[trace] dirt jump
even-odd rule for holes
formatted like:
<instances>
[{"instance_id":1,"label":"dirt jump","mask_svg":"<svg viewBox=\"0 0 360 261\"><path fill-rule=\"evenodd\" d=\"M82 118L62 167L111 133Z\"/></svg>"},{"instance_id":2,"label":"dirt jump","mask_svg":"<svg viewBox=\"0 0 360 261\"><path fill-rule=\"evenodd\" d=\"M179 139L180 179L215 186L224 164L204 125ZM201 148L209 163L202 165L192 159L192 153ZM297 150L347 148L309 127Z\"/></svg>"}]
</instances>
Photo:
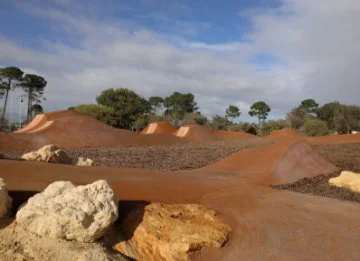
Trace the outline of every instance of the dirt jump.
<instances>
[{"instance_id":1,"label":"dirt jump","mask_svg":"<svg viewBox=\"0 0 360 261\"><path fill-rule=\"evenodd\" d=\"M55 180L69 180L77 184L84 184L100 179L106 179L113 187L119 199L126 200L144 200L152 202L179 203L200 203L216 210L232 228L230 239L223 249L206 250L193 260L310 260L357 260L360 254L358 229L360 225L358 214L360 210L360 204L272 189L270 185L296 181L303 178L332 173L337 167L323 158L309 146L309 142L327 142L325 138L316 138L308 139L298 135L280 135L275 143L261 147L248 149L235 153L229 157L206 167L189 171L154 171L143 169L110 168L102 167L82 168L73 166L8 160L0 160L1 177L7 181L10 190L25 191L39 191ZM108 145L119 139L118 143L144 142L141 137L156 139L156 135L138 135L119 130L115 130L85 116L75 116L82 121L75 124L72 120L75 112L64 112L61 117L51 116L47 119L54 121L49 127L36 133L5 135L11 137L26 137L27 143L41 136L45 141L59 141L66 139L62 144L72 146L81 144L83 146ZM171 137L182 140L213 141L219 138L211 131L203 127L190 125L181 128ZM84 128L88 129L84 134L78 133ZM353 137L353 142L360 141ZM55 134L60 137L55 140Z\"/></svg>"},{"instance_id":2,"label":"dirt jump","mask_svg":"<svg viewBox=\"0 0 360 261\"><path fill-rule=\"evenodd\" d=\"M175 133L177 129L174 126L167 122L155 122L150 124L148 124L150 125L141 132L143 134L149 134L162 133L166 133L171 134Z\"/></svg>"}]
</instances>

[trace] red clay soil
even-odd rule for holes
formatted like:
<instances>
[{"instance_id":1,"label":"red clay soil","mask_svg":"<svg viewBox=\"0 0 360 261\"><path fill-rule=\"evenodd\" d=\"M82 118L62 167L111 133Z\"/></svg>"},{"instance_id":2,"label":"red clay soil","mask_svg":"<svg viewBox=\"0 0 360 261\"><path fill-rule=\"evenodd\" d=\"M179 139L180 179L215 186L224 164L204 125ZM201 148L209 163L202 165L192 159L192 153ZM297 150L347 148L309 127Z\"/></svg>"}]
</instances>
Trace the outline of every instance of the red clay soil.
<instances>
[{"instance_id":1,"label":"red clay soil","mask_svg":"<svg viewBox=\"0 0 360 261\"><path fill-rule=\"evenodd\" d=\"M242 139L251 138L255 138L258 137L252 134L240 132L234 131L222 131L214 130L213 133L217 136L226 139Z\"/></svg>"},{"instance_id":2,"label":"red clay soil","mask_svg":"<svg viewBox=\"0 0 360 261\"><path fill-rule=\"evenodd\" d=\"M215 141L223 139L219 137L213 133L213 131L208 128L209 127L193 124L189 125L186 125L181 127L176 131L175 136L182 138L189 141Z\"/></svg>"},{"instance_id":3,"label":"red clay soil","mask_svg":"<svg viewBox=\"0 0 360 261\"><path fill-rule=\"evenodd\" d=\"M141 135L127 130L115 129L93 118L76 112L71 109L66 111L59 111L45 114L46 122L54 121L49 127L33 133L20 133L4 134L0 136L0 150L9 151L23 149L38 149L47 144L54 144L61 147L68 148L93 147L106 146L130 146L163 145L169 144L184 143L184 140L173 135L167 134L155 134L150 137L146 135ZM35 124L37 129L40 126Z\"/></svg>"},{"instance_id":4,"label":"red clay soil","mask_svg":"<svg viewBox=\"0 0 360 261\"><path fill-rule=\"evenodd\" d=\"M149 124L149 126L144 129L141 133L142 134L147 134L164 133L172 134L175 133L177 130L177 128L176 128L168 122L156 122Z\"/></svg>"},{"instance_id":5,"label":"red clay soil","mask_svg":"<svg viewBox=\"0 0 360 261\"><path fill-rule=\"evenodd\" d=\"M159 201L169 203L201 203L216 210L233 228L230 240L222 250L209 250L196 256L196 260L331 260L357 260L360 254L358 229L360 225L358 214L360 210L359 204L324 198L286 191L273 190L270 185L294 181L299 178L312 177L321 174L327 174L336 167L324 160L303 141L295 136L280 138L277 143L258 148L241 151L220 162L199 170L175 172L163 172L140 169L120 169L96 167L90 168L31 162L0 160L1 175L8 184L11 190L19 190L36 191L44 189L49 183L58 180L70 180L78 184L83 184L99 179L106 179L111 183L119 199L126 200L145 200L153 202Z\"/></svg>"},{"instance_id":6,"label":"red clay soil","mask_svg":"<svg viewBox=\"0 0 360 261\"><path fill-rule=\"evenodd\" d=\"M360 134L348 134L346 135L331 135L327 136L311 137L307 137L307 141L312 144L336 144L355 143L360 143Z\"/></svg>"},{"instance_id":7,"label":"red clay soil","mask_svg":"<svg viewBox=\"0 0 360 261\"><path fill-rule=\"evenodd\" d=\"M290 128L284 128L280 130L275 130L271 132L269 136L274 137L292 136L296 136L300 135L300 133L294 129Z\"/></svg>"}]
</instances>

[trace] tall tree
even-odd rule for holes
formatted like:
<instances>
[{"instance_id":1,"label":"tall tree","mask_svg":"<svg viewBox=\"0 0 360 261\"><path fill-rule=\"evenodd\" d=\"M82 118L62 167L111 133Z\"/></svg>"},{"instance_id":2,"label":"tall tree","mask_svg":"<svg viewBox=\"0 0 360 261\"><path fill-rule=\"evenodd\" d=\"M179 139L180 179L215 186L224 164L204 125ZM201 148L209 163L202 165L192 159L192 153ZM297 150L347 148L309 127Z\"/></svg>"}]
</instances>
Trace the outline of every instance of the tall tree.
<instances>
[{"instance_id":1,"label":"tall tree","mask_svg":"<svg viewBox=\"0 0 360 261\"><path fill-rule=\"evenodd\" d=\"M319 104L314 101L316 100L310 99L306 99L302 101L299 107L299 108L303 110L307 113L316 113L317 107L318 109Z\"/></svg>"},{"instance_id":2,"label":"tall tree","mask_svg":"<svg viewBox=\"0 0 360 261\"><path fill-rule=\"evenodd\" d=\"M152 113L157 114L160 109L161 109L164 104L164 99L161 97L157 96L153 96L149 98L149 102L151 106L152 112Z\"/></svg>"},{"instance_id":3,"label":"tall tree","mask_svg":"<svg viewBox=\"0 0 360 261\"><path fill-rule=\"evenodd\" d=\"M259 102L255 102L250 108L249 114L251 117L256 116L258 117L259 127L260 127L262 121L265 121L267 117L271 110L270 106L266 104L266 103L262 101L257 101Z\"/></svg>"},{"instance_id":4,"label":"tall tree","mask_svg":"<svg viewBox=\"0 0 360 261\"><path fill-rule=\"evenodd\" d=\"M193 94L190 93L184 94L178 92L174 92L173 94L165 98L164 104L166 109L165 114L170 115L174 117L179 119L183 119L186 113L192 113L197 111L198 109L196 101L195 103L195 98Z\"/></svg>"},{"instance_id":5,"label":"tall tree","mask_svg":"<svg viewBox=\"0 0 360 261\"><path fill-rule=\"evenodd\" d=\"M0 122L0 130L2 127L4 122L7 105L8 99L8 95L10 90L18 86L19 83L23 74L23 73L19 68L15 67L6 67L4 68L0 68L0 93L1 93L6 96L5 97L3 109Z\"/></svg>"},{"instance_id":6,"label":"tall tree","mask_svg":"<svg viewBox=\"0 0 360 261\"><path fill-rule=\"evenodd\" d=\"M20 85L28 96L27 120L29 123L32 113L32 108L33 102L40 103L44 93L44 90L47 84L47 81L42 77L37 75L31 74L26 74L22 79Z\"/></svg>"},{"instance_id":7,"label":"tall tree","mask_svg":"<svg viewBox=\"0 0 360 261\"><path fill-rule=\"evenodd\" d=\"M233 120L238 117L239 117L241 113L239 108L238 107L234 105L230 105L226 110L226 116L232 119Z\"/></svg>"},{"instance_id":8,"label":"tall tree","mask_svg":"<svg viewBox=\"0 0 360 261\"><path fill-rule=\"evenodd\" d=\"M113 109L113 113L117 119L117 121L114 127L130 129L135 121L143 114L149 112L151 108L149 102L134 92L126 88L121 88L115 89L111 88L103 91L96 99L98 104L106 106Z\"/></svg>"}]
</instances>

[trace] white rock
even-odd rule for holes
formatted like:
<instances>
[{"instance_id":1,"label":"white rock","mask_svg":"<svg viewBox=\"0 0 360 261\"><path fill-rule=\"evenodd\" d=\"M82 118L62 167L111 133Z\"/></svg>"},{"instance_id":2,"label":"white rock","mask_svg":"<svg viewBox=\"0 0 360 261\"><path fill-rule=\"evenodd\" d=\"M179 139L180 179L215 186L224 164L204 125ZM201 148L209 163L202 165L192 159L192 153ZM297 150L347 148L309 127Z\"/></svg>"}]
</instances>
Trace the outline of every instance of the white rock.
<instances>
[{"instance_id":1,"label":"white rock","mask_svg":"<svg viewBox=\"0 0 360 261\"><path fill-rule=\"evenodd\" d=\"M10 211L12 202L12 198L9 196L8 195L8 191L7 186L2 178L0 178L0 218L4 216Z\"/></svg>"},{"instance_id":2,"label":"white rock","mask_svg":"<svg viewBox=\"0 0 360 261\"><path fill-rule=\"evenodd\" d=\"M77 160L77 161L75 165L80 166L94 166L94 161L92 159L80 157Z\"/></svg>"},{"instance_id":3,"label":"white rock","mask_svg":"<svg viewBox=\"0 0 360 261\"><path fill-rule=\"evenodd\" d=\"M38 161L54 163L71 164L72 160L64 151L60 149L56 146L51 144L44 146L37 151L35 151L22 155L21 159L26 160L34 161Z\"/></svg>"},{"instance_id":4,"label":"white rock","mask_svg":"<svg viewBox=\"0 0 360 261\"><path fill-rule=\"evenodd\" d=\"M62 181L58 181L51 184L41 193L37 194L28 200L28 201L17 213L16 218L17 222L25 227L30 231L42 236L71 240L76 240L80 242L92 242L102 237L111 224L118 218L118 211L117 202L114 192L108 183L104 180L100 180L88 185L75 187L71 182Z\"/></svg>"}]
</instances>

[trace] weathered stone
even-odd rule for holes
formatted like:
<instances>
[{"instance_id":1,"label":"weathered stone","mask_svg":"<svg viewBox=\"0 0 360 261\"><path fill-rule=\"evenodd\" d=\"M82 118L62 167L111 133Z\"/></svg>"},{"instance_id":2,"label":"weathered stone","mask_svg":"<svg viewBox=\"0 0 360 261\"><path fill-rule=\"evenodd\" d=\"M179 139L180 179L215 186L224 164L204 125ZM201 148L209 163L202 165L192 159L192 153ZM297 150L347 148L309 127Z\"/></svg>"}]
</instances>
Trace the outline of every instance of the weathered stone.
<instances>
[{"instance_id":1,"label":"weathered stone","mask_svg":"<svg viewBox=\"0 0 360 261\"><path fill-rule=\"evenodd\" d=\"M8 195L8 191L7 186L2 178L0 178L0 218L6 215L10 211L12 202L12 198Z\"/></svg>"},{"instance_id":2,"label":"weathered stone","mask_svg":"<svg viewBox=\"0 0 360 261\"><path fill-rule=\"evenodd\" d=\"M211 247L216 248L222 247L228 239L231 227L221 221L214 211L197 204L182 204L166 205L158 203L146 205L145 209L138 208L128 214L121 224L121 230L126 240L120 242L114 247L121 253L137 260L160 261L165 260L170 261L175 260L180 261L189 259L188 253Z\"/></svg>"},{"instance_id":3,"label":"weathered stone","mask_svg":"<svg viewBox=\"0 0 360 261\"><path fill-rule=\"evenodd\" d=\"M88 185L75 187L71 182L59 181L52 183L41 193L37 194L28 200L28 201L17 213L16 218L17 222L25 227L30 231L42 236L47 236L53 238L76 240L80 242L92 242L103 236L103 235L109 227L118 217L118 211L117 202L114 192L108 183L104 180L100 180Z\"/></svg>"},{"instance_id":4,"label":"weathered stone","mask_svg":"<svg viewBox=\"0 0 360 261\"><path fill-rule=\"evenodd\" d=\"M87 158L79 157L76 162L75 165L80 166L94 166L94 161L91 159Z\"/></svg>"},{"instance_id":5,"label":"weathered stone","mask_svg":"<svg viewBox=\"0 0 360 261\"><path fill-rule=\"evenodd\" d=\"M60 149L56 146L51 144L44 146L37 151L30 152L25 154L20 158L24 160L36 161L40 161L52 163L71 164L72 160L64 151Z\"/></svg>"},{"instance_id":6,"label":"weathered stone","mask_svg":"<svg viewBox=\"0 0 360 261\"><path fill-rule=\"evenodd\" d=\"M348 171L342 171L340 175L338 177L329 179L329 183L330 185L348 189L354 192L360 193L360 174Z\"/></svg>"}]
</instances>

